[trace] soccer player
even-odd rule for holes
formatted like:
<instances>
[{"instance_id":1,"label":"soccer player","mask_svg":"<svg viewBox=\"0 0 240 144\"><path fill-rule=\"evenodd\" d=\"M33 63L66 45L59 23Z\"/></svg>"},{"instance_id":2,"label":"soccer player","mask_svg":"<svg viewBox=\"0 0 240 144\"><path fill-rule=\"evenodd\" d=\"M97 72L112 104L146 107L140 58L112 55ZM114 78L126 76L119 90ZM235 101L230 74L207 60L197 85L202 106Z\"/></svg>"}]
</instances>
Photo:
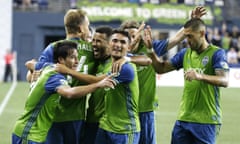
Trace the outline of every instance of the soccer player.
<instances>
[{"instance_id":1,"label":"soccer player","mask_svg":"<svg viewBox=\"0 0 240 144\"><path fill-rule=\"evenodd\" d=\"M110 58L109 39L112 33L112 28L108 26L102 26L96 28L95 33L92 40L93 54L94 54L95 62L98 63L97 71L96 72L96 76L105 75L111 67ZM97 132L100 119L102 116L104 112L104 99L105 91L104 89L100 89L90 94L92 95L91 96L88 102L88 107L86 117L86 122L84 136L84 143L89 144L94 144Z\"/></svg>"},{"instance_id":2,"label":"soccer player","mask_svg":"<svg viewBox=\"0 0 240 144\"><path fill-rule=\"evenodd\" d=\"M54 122L51 129L49 131L46 143L51 144L55 143L58 144L79 144L82 140L82 134L85 121L85 111L86 97L83 97L76 100L67 99L63 97L60 102L60 106L56 110L58 114L54 118ZM90 43L87 41L89 37L89 20L87 16L86 12L80 9L71 9L66 12L64 19L64 23L66 34L66 39L73 41L78 43L78 52L79 62L77 70L78 72L91 74L95 73L95 64L93 56L93 51ZM48 63L53 61L53 49L55 42L49 44L41 54L37 64L34 65L34 69L37 70L41 69L44 64ZM69 78L73 82L69 81L71 86L77 86L87 84L85 83L89 81L82 81L85 80L90 80L91 83L93 79L87 79L86 75L82 77L81 81L75 79L70 76Z\"/></svg>"},{"instance_id":3,"label":"soccer player","mask_svg":"<svg viewBox=\"0 0 240 144\"><path fill-rule=\"evenodd\" d=\"M16 122L13 132L12 139L12 144L42 144L45 142L47 134L53 122L54 117L59 113L56 113L56 109L59 105L60 99L64 97L65 98L70 99L79 98L85 96L85 95L94 91L98 88L104 88L108 87L113 88L114 86L114 82L110 76L97 83L92 84L83 86L74 87L70 87L66 78L66 76L56 72L54 64L50 64L43 67L42 73L31 90L27 98L23 114L21 116ZM54 45L53 59L54 63L60 63L68 67L68 68L76 70L78 63L78 59L77 44L73 42L65 40L58 43Z\"/></svg>"},{"instance_id":4,"label":"soccer player","mask_svg":"<svg viewBox=\"0 0 240 144\"><path fill-rule=\"evenodd\" d=\"M203 21L197 17L186 22L184 26L184 34L190 47L191 48L185 48L172 57L170 61L160 61L155 52L153 50L149 55L153 62L152 64L156 72L160 74L175 70L184 69L184 79L185 79L183 95L181 100L179 114L172 132L172 137L171 144L186 144L201 143L216 144L216 137L219 131L222 122L221 120L222 114L220 100L221 98L220 87L228 87L228 74L229 68L226 59L226 55L224 50L208 43L205 37L206 27ZM145 31L145 42L148 48L151 49L152 45L151 31L149 27Z\"/></svg>"},{"instance_id":5,"label":"soccer player","mask_svg":"<svg viewBox=\"0 0 240 144\"><path fill-rule=\"evenodd\" d=\"M140 125L138 113L138 98L139 96L138 79L135 65L131 63L125 63L122 67L119 73L113 78L117 84L114 89L109 89L111 90L106 91L105 100L105 111L100 121L99 127L96 139L95 144L112 143L110 144L120 143L137 144L139 140L140 129ZM128 32L121 30L114 30L112 35L110 39L109 45L111 50L111 63L118 60L127 55L128 48L131 40ZM109 67L108 69L109 73L111 70Z\"/></svg>"},{"instance_id":6,"label":"soccer player","mask_svg":"<svg viewBox=\"0 0 240 144\"><path fill-rule=\"evenodd\" d=\"M138 73L138 77L140 77L139 82L139 112L141 127L140 141L139 144L156 144L155 126L155 122L154 111L158 106L158 99L156 93L156 74L152 65L146 66L141 66L137 65ZM141 36L141 33L145 25L144 23L140 24L136 21L132 20L128 20L128 21L123 22L120 27L120 28L125 30L128 31L132 38L132 44L130 48L130 51L135 55L143 55L149 52L148 48L146 48L146 47ZM153 48L158 50L157 51L159 56L164 55L168 50L172 48L178 43L184 39L183 28L181 28L174 37L172 37L167 40L155 40L152 42ZM196 7L192 12L192 17L200 17L205 14L205 9L202 7Z\"/></svg>"}]
</instances>

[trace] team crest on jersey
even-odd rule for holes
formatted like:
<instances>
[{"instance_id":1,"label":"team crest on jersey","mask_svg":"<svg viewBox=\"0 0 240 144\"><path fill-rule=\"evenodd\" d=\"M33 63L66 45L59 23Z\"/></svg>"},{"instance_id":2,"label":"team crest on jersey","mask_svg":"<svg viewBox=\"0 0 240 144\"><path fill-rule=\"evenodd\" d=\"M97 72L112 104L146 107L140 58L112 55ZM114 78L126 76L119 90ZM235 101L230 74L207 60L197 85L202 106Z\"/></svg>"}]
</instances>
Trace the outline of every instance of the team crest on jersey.
<instances>
[{"instance_id":1,"label":"team crest on jersey","mask_svg":"<svg viewBox=\"0 0 240 144\"><path fill-rule=\"evenodd\" d=\"M205 67L206 65L209 61L209 57L207 56L206 56L202 59L202 63Z\"/></svg>"}]
</instances>

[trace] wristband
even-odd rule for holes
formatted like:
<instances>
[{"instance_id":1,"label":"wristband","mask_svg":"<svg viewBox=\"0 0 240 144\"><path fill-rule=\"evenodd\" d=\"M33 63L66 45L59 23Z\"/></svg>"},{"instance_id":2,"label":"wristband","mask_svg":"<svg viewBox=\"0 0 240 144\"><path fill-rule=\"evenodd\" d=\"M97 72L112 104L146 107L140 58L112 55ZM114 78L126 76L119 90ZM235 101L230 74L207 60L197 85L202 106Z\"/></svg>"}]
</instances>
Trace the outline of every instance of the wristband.
<instances>
[{"instance_id":1,"label":"wristband","mask_svg":"<svg viewBox=\"0 0 240 144\"><path fill-rule=\"evenodd\" d=\"M154 49L152 47L151 49L147 49L147 54L151 54L154 53Z\"/></svg>"},{"instance_id":2,"label":"wristband","mask_svg":"<svg viewBox=\"0 0 240 144\"><path fill-rule=\"evenodd\" d=\"M131 62L131 58L127 56L124 56L124 58L126 61L127 62Z\"/></svg>"}]
</instances>

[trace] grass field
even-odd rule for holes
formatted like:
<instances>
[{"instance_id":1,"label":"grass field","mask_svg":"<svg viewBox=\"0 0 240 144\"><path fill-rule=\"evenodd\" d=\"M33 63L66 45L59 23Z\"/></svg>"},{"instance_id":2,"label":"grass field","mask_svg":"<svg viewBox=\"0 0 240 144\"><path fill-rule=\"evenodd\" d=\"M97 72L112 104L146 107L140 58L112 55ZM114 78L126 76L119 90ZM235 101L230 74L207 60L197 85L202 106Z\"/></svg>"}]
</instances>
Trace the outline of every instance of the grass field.
<instances>
[{"instance_id":1,"label":"grass field","mask_svg":"<svg viewBox=\"0 0 240 144\"><path fill-rule=\"evenodd\" d=\"M157 140L158 144L169 144L170 142L171 131L176 118L177 113L181 95L183 89L179 87L158 87L157 91L159 98L160 103L159 108L156 112L156 122ZM240 127L239 123L240 119L240 115L238 113L240 101L240 88L224 88L222 92L223 92L222 102L223 114L223 123L220 134L217 141L217 144L240 144ZM0 144L10 144L11 138L11 132L16 119L20 115L23 110L23 106L29 89L27 83L19 82L11 98L5 108L3 112L0 116ZM0 83L0 103L3 99L7 92L10 87L10 84L6 84Z\"/></svg>"}]
</instances>

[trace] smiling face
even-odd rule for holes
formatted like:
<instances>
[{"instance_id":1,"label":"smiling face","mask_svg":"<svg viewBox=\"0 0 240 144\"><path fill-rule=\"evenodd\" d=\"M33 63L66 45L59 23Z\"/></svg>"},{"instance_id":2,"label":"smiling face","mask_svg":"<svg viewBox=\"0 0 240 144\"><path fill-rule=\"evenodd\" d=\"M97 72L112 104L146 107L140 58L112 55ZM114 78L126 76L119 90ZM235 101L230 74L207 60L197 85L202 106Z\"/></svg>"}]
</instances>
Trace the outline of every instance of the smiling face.
<instances>
[{"instance_id":1,"label":"smiling face","mask_svg":"<svg viewBox=\"0 0 240 144\"><path fill-rule=\"evenodd\" d=\"M109 56L110 55L108 41L106 34L102 33L100 33L96 32L93 37L92 42L93 51L94 57L96 60L103 59Z\"/></svg>"},{"instance_id":2,"label":"smiling face","mask_svg":"<svg viewBox=\"0 0 240 144\"><path fill-rule=\"evenodd\" d=\"M77 70L78 62L78 54L77 49L70 49L68 52L68 54L66 58L65 59L61 57L59 59L59 63L62 64L63 64L67 67L74 70Z\"/></svg>"},{"instance_id":3,"label":"smiling face","mask_svg":"<svg viewBox=\"0 0 240 144\"><path fill-rule=\"evenodd\" d=\"M128 49L130 41L128 37L120 33L114 33L111 37L110 41L111 55L114 60L117 60L125 56L126 56Z\"/></svg>"}]
</instances>

